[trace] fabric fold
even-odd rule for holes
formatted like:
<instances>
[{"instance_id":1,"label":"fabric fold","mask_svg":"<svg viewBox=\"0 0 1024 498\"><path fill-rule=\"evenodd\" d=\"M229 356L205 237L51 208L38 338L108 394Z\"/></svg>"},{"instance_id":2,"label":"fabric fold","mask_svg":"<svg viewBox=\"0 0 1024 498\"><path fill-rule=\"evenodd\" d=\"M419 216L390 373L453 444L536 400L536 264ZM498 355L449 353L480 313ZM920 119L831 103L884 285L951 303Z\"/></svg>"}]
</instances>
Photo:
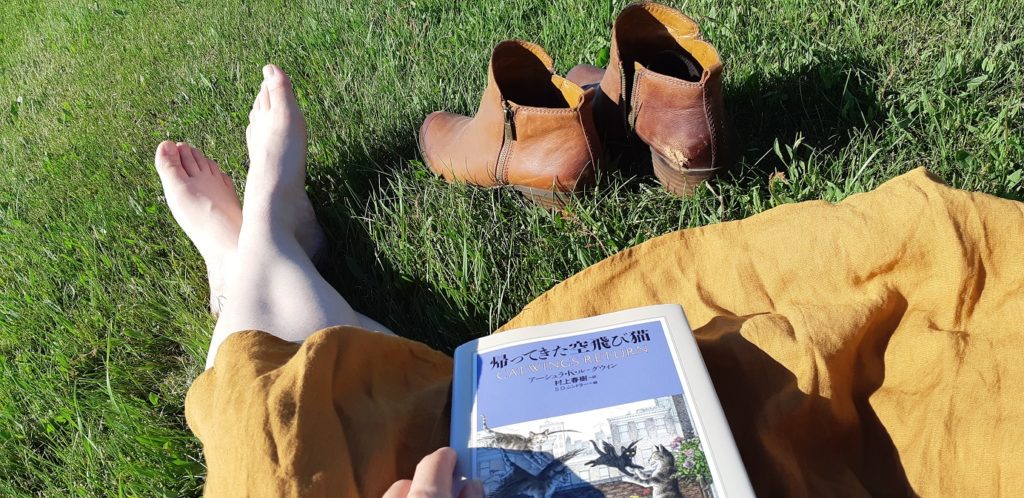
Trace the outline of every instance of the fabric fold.
<instances>
[{"instance_id":1,"label":"fabric fold","mask_svg":"<svg viewBox=\"0 0 1024 498\"><path fill-rule=\"evenodd\" d=\"M448 443L447 403L452 367L450 358L419 343L354 327L332 327L318 332L299 345L256 331L234 333L223 343L212 368L200 375L190 388L186 401L186 415L190 427L203 444L208 472L204 493L211 496L380 496L400 476L410 476L422 456Z\"/></svg>"},{"instance_id":2,"label":"fabric fold","mask_svg":"<svg viewBox=\"0 0 1024 498\"><path fill-rule=\"evenodd\" d=\"M616 254L555 286L530 304L500 330L567 320L658 303L679 303L685 309L755 489L761 496L994 496L1024 488L1024 342L1020 325L1024 310L1024 204L949 188L921 168L835 205L818 201L781 206L747 219L667 234ZM421 344L345 326L320 331L299 347L256 331L235 334L224 343L214 366L196 380L185 403L189 424L203 443L209 471L207 495L379 496L393 480L410 477L418 458L446 443L451 360Z\"/></svg>"}]
</instances>

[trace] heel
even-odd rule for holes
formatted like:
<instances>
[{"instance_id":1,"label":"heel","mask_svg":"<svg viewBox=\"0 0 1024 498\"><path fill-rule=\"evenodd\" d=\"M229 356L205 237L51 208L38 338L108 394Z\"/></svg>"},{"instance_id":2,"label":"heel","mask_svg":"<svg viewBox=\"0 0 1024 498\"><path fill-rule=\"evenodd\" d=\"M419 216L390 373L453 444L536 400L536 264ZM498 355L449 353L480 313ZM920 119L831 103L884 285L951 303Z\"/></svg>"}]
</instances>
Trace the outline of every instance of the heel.
<instances>
[{"instance_id":1,"label":"heel","mask_svg":"<svg viewBox=\"0 0 1024 498\"><path fill-rule=\"evenodd\" d=\"M650 149L653 168L655 175L666 189L676 195L683 197L690 197L701 183L713 177L719 168L682 168L673 166L671 162L652 148Z\"/></svg>"},{"instance_id":2,"label":"heel","mask_svg":"<svg viewBox=\"0 0 1024 498\"><path fill-rule=\"evenodd\" d=\"M571 194L567 192L562 192L536 188L523 186L514 186L514 189L521 193L525 198L538 205L552 211L558 211L563 209L568 201Z\"/></svg>"}]
</instances>

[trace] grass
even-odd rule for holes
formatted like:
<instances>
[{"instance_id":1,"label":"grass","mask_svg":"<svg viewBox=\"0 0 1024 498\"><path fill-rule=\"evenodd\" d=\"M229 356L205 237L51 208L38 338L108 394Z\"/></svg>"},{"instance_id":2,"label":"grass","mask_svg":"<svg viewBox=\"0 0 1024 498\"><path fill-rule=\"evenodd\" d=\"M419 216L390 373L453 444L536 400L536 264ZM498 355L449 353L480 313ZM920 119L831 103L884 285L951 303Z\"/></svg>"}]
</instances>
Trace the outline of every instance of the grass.
<instances>
[{"instance_id":1,"label":"grass","mask_svg":"<svg viewBox=\"0 0 1024 498\"><path fill-rule=\"evenodd\" d=\"M198 495L205 472L198 443L184 425L183 398L191 379L199 375L213 321L205 312L204 270L198 256L170 218L151 165L152 150L162 138L189 140L221 163L241 183L245 174L243 131L263 62L275 61L291 73L310 124L310 192L334 244L329 278L356 307L406 335L444 350L498 326L551 285L623 248L673 230L742 218L784 203L813 199L840 200L918 166L927 166L952 185L1020 200L1024 195L1024 4L1014 0L770 1L674 2L701 22L727 63L726 100L740 143L740 164L713 187L688 200L673 199L648 177L633 178L607 171L597 192L574 201L567 216L542 211L506 190L484 191L442 183L417 162L414 135L424 115L438 108L471 113L478 101L491 47L502 39L518 37L539 42L551 52L561 73L578 62L594 62L607 45L610 23L623 2L535 1L302 2L13 0L0 10L0 496Z\"/></svg>"}]
</instances>

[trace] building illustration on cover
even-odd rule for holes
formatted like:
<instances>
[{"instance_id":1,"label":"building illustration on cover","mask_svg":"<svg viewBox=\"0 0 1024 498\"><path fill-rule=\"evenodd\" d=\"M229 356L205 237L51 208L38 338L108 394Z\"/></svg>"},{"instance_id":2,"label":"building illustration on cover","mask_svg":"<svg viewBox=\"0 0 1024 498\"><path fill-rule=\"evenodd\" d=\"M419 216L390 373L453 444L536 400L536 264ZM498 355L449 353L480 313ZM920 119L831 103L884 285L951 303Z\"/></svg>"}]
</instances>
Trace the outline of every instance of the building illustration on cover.
<instances>
[{"instance_id":1,"label":"building illustration on cover","mask_svg":"<svg viewBox=\"0 0 1024 498\"><path fill-rule=\"evenodd\" d=\"M485 414L479 414L482 420L475 437L475 476L484 482L487 496L497 498L529 497L533 498L590 497L629 498L635 496L659 498L694 497L714 497L710 473L684 395L674 395L500 427L487 427Z\"/></svg>"}]
</instances>

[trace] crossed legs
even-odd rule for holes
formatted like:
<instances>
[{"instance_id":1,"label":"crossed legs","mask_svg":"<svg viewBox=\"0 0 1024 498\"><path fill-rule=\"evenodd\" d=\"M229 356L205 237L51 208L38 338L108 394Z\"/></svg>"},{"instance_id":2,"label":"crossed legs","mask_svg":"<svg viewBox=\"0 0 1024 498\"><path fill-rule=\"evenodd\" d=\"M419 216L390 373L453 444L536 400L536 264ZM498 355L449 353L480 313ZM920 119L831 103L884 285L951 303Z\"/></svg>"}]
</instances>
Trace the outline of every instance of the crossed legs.
<instances>
[{"instance_id":1,"label":"crossed legs","mask_svg":"<svg viewBox=\"0 0 1024 498\"><path fill-rule=\"evenodd\" d=\"M325 239L305 190L306 125L287 76L278 66L268 65L263 69L264 79L249 115L250 123L246 131L250 168L246 182L244 207L239 200L230 177L200 151L185 143L163 142L157 148L155 162L170 209L175 219L196 246L207 265L211 296L211 311L219 316L213 335L206 365L212 368L218 347L231 333L246 330L260 330L292 342L301 341L317 330L334 325L353 325L389 333L383 326L357 313L318 272L312 259L323 247Z\"/></svg>"}]
</instances>

